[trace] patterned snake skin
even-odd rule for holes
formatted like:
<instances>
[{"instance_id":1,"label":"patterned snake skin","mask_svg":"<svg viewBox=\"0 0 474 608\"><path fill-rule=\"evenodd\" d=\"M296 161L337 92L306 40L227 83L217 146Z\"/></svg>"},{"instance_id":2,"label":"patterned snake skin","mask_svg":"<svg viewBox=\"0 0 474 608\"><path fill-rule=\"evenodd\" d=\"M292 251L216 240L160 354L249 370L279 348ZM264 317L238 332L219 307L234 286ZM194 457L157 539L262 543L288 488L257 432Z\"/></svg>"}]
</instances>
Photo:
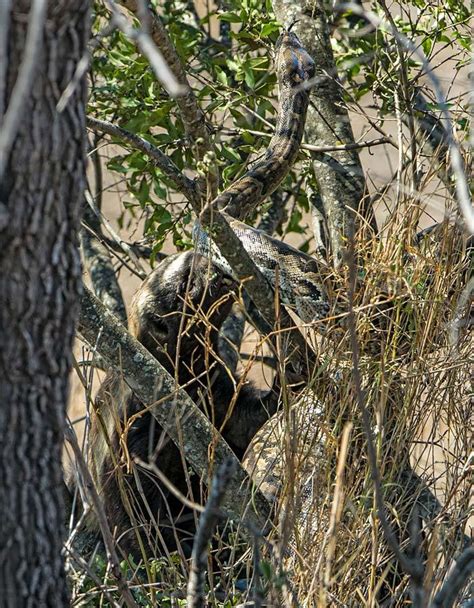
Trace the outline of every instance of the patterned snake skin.
<instances>
[{"instance_id":1,"label":"patterned snake skin","mask_svg":"<svg viewBox=\"0 0 474 608\"><path fill-rule=\"evenodd\" d=\"M305 323L326 317L329 309L327 297L319 279L317 263L309 256L259 230L252 228L241 221L276 189L287 174L298 154L303 133L308 103L308 91L303 85L314 76L314 63L294 33L285 30L278 40L276 46L276 60L277 74L280 88L278 117L275 132L263 158L255 163L245 174L217 197L210 205L221 211L260 270L272 287L277 288L282 303L293 309ZM196 222L193 232L195 247L198 252L209 257L226 272L232 274L232 270L201 224Z\"/></svg>"}]
</instances>

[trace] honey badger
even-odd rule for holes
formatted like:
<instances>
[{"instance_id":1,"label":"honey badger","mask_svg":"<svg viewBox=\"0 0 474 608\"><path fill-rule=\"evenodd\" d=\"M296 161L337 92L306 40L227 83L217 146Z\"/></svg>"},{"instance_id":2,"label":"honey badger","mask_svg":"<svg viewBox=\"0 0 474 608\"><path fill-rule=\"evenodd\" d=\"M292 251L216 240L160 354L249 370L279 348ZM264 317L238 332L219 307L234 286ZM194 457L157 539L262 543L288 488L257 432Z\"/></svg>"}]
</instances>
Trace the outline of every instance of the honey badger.
<instances>
[{"instance_id":1,"label":"honey badger","mask_svg":"<svg viewBox=\"0 0 474 608\"><path fill-rule=\"evenodd\" d=\"M234 281L204 257L191 252L171 256L157 266L144 282L133 298L129 316L129 330L175 378L219 429L224 424L222 434L240 460L253 436L269 417L276 411L278 399L277 387L263 396L253 385L244 384L236 391L238 380L222 362L218 354L218 339L219 331L233 304ZM142 545L149 556L175 548L178 543L186 550L190 547L195 525L193 513L147 468L129 466L132 461L153 463L182 494L189 496L189 484L193 500L200 501L200 484L196 475L188 476L181 453L124 382L119 373L110 370L99 391L91 421L89 460L92 472L101 493L110 528L116 531L120 546L125 553L140 557Z\"/></svg>"}]
</instances>

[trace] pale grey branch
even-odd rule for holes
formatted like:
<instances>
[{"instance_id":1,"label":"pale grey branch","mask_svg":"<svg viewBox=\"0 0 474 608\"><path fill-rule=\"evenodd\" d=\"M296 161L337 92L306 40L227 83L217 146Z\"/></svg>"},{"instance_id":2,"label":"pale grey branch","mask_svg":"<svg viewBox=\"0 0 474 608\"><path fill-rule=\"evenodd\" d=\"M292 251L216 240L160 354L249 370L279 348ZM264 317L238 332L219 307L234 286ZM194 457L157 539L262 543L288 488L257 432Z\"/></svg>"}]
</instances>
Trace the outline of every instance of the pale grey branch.
<instances>
[{"instance_id":1,"label":"pale grey branch","mask_svg":"<svg viewBox=\"0 0 474 608\"><path fill-rule=\"evenodd\" d=\"M141 52L147 57L158 80L172 97L177 97L186 93L186 87L179 83L175 76L169 67L162 54L148 34L142 29L134 29L128 22L126 18L118 9L114 0L106 0L106 3L112 12L113 16L113 21L122 31L126 36L135 41Z\"/></svg>"}]
</instances>

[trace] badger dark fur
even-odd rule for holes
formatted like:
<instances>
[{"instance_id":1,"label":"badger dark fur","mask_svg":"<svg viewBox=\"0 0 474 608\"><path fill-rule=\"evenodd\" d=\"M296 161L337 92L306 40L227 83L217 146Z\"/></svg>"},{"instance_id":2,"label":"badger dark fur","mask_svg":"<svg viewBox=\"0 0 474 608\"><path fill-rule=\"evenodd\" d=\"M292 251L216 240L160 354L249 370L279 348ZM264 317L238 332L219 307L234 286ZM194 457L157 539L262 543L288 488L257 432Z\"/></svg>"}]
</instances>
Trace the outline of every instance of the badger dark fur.
<instances>
[{"instance_id":1,"label":"badger dark fur","mask_svg":"<svg viewBox=\"0 0 474 608\"><path fill-rule=\"evenodd\" d=\"M273 390L264 396L252 385L243 384L236 394L237 380L222 363L218 354L218 335L222 324L230 311L233 301L234 282L203 257L191 252L170 256L151 273L133 298L129 316L129 330L176 379L218 428L222 427L232 401L233 409L221 433L240 459L255 433L276 410L279 391ZM130 465L131 461L153 462L181 493L191 496L181 453L148 412L136 417L131 425L125 422L144 408L117 372L109 372L98 393L91 424L89 461L102 497L110 527L115 531L124 552L140 557L142 544L147 555L156 555L179 545L190 548L195 526L194 515L148 470ZM194 501L200 500L200 483L196 475L191 475L191 494Z\"/></svg>"}]
</instances>

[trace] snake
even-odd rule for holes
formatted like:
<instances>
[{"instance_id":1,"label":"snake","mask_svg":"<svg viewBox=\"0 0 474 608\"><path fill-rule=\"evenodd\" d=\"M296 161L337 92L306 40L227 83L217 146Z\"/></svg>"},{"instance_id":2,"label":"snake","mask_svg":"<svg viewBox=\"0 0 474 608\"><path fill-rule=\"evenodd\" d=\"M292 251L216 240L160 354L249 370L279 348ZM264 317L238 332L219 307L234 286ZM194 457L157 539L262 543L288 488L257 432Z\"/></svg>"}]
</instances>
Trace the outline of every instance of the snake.
<instances>
[{"instance_id":1,"label":"snake","mask_svg":"<svg viewBox=\"0 0 474 608\"><path fill-rule=\"evenodd\" d=\"M261 203L278 188L298 156L303 135L309 99L309 82L315 75L315 63L290 26L282 32L275 45L275 61L279 93L277 118L274 133L264 154L244 174L221 193L210 203L211 207L221 213L234 231L257 267L272 287L278 290L281 302L294 311L306 323L327 317L329 310L328 298L320 277L320 265L310 256L260 230L248 225L242 221ZM231 267L204 225L197 220L193 229L193 238L196 252L208 257L225 272L237 278Z\"/></svg>"}]
</instances>

